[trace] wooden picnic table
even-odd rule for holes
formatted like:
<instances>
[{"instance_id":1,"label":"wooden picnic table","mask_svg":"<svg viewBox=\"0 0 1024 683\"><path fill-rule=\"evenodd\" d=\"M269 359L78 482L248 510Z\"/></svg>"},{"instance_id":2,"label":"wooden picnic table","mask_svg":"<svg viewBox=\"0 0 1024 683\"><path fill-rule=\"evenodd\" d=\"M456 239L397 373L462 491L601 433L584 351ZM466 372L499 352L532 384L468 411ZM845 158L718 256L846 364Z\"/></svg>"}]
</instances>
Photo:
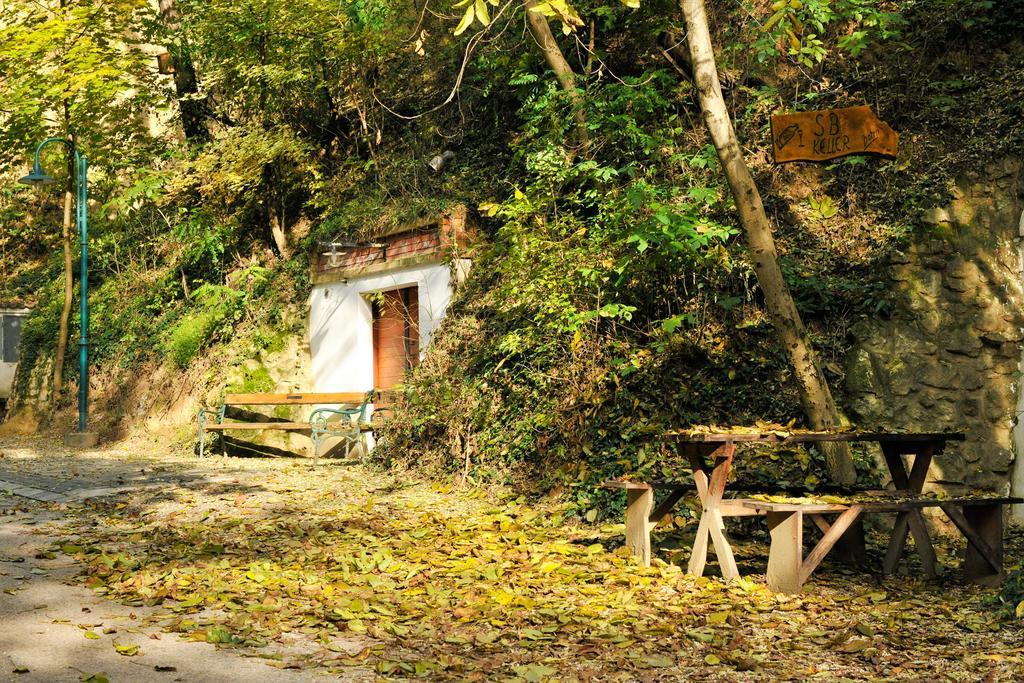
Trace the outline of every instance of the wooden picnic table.
<instances>
[{"instance_id":1,"label":"wooden picnic table","mask_svg":"<svg viewBox=\"0 0 1024 683\"><path fill-rule=\"evenodd\" d=\"M863 548L863 538L856 538L857 529L851 530L865 512L896 512L896 520L883 565L884 573L894 572L905 547L907 536L912 535L926 576L935 576L936 559L921 508L931 506L941 507L969 541L965 568L991 581L1002 575L1002 505L1016 499L923 499L921 495L933 457L943 451L948 441L964 441L963 433L851 432L827 432L741 429L733 431L679 430L666 433L663 438L674 443L690 463L702 510L687 571L695 576L703 575L710 543L713 547L724 579L740 576L725 529L724 517L766 515L772 540L767 579L772 588L795 593L828 552L844 538L852 552ZM840 442L878 442L895 488L888 499L847 504L781 503L751 499L724 499L737 444L809 445ZM650 562L650 532L654 525L677 504L691 488L680 483L611 481L606 486L627 490L626 543L646 565ZM805 559L802 550L803 517L806 513L822 534L822 539ZM654 489L668 490L667 496L654 508ZM825 514L839 515L830 523Z\"/></svg>"}]
</instances>

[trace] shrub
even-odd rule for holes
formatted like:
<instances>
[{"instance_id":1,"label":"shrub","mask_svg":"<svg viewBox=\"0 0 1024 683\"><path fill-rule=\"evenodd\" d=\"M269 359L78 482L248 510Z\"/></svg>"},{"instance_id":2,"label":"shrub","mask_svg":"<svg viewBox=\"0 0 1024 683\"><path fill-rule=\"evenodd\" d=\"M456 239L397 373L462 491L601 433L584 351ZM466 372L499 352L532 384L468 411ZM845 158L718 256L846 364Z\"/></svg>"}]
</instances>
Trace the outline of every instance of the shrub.
<instances>
[{"instance_id":1,"label":"shrub","mask_svg":"<svg viewBox=\"0 0 1024 683\"><path fill-rule=\"evenodd\" d=\"M237 319L243 307L245 298L244 293L225 286L206 284L196 290L195 297L200 309L183 317L170 331L165 349L179 368L186 368L202 348Z\"/></svg>"}]
</instances>

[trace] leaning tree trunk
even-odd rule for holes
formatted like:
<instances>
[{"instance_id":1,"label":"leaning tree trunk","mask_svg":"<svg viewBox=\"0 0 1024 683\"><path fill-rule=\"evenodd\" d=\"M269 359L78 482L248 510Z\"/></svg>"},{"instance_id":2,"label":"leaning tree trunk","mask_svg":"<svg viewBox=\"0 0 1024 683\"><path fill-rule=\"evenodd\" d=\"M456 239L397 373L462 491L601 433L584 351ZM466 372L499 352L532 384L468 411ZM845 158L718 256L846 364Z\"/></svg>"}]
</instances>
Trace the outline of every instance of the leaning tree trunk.
<instances>
[{"instance_id":1,"label":"leaning tree trunk","mask_svg":"<svg viewBox=\"0 0 1024 683\"><path fill-rule=\"evenodd\" d=\"M74 181L74 169L70 162L69 167L69 172L64 200L64 207L62 229L62 238L64 254L64 301L60 319L53 373L53 391L55 399L59 399L62 392L64 362L67 348L69 332L69 323L73 302L73 269L74 263L71 227L72 223L72 206L74 199L73 185Z\"/></svg>"},{"instance_id":2,"label":"leaning tree trunk","mask_svg":"<svg viewBox=\"0 0 1024 683\"><path fill-rule=\"evenodd\" d=\"M780 269L771 226L765 213L761 197L752 176L745 163L721 89L703 0L680 0L680 5L686 19L690 60L705 122L711 136L736 203L753 261L754 270L764 295L767 311L791 363L798 381L802 406L813 427L817 429L832 429L840 423L839 414L827 383L819 367L807 333ZM825 451L830 478L838 483L849 484L855 482L856 476L848 444L831 444Z\"/></svg>"},{"instance_id":3,"label":"leaning tree trunk","mask_svg":"<svg viewBox=\"0 0 1024 683\"><path fill-rule=\"evenodd\" d=\"M273 241L281 259L288 260L291 256L291 251L288 243L286 217L286 213L283 201L277 201L271 200L268 207L270 228Z\"/></svg>"},{"instance_id":4,"label":"leaning tree trunk","mask_svg":"<svg viewBox=\"0 0 1024 683\"><path fill-rule=\"evenodd\" d=\"M534 8L539 0L526 0L526 18L528 28L548 66L554 73L556 78L572 104L578 145L586 145L588 138L586 117L583 95L576 83L576 75L560 48L553 35L546 17Z\"/></svg>"},{"instance_id":5,"label":"leaning tree trunk","mask_svg":"<svg viewBox=\"0 0 1024 683\"><path fill-rule=\"evenodd\" d=\"M62 312L60 317L53 374L53 392L55 401L60 399L63 388L63 371L68 342L70 317L73 304L73 273L74 261L72 235L72 207L74 200L76 173L74 154L69 152L67 166L67 177L62 225L62 241L64 256L64 298ZM65 97L63 104L65 130L69 131L67 136L73 143L76 137L71 132L70 103Z\"/></svg>"}]
</instances>

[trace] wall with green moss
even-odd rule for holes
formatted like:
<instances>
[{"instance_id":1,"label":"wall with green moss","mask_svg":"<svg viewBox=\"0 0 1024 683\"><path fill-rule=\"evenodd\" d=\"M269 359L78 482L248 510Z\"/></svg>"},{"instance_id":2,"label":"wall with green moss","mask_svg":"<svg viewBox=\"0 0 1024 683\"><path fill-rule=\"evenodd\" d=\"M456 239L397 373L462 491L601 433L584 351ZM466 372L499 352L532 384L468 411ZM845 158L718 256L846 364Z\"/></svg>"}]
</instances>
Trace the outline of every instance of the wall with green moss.
<instances>
[{"instance_id":1,"label":"wall with green moss","mask_svg":"<svg viewBox=\"0 0 1024 683\"><path fill-rule=\"evenodd\" d=\"M1006 159L965 174L950 188L949 202L926 212L917 237L906 250L891 257L888 272L895 297L894 313L888 318L868 318L852 328L856 343L847 360L845 384L853 419L861 426L872 424L887 428L928 431L956 430L967 434L965 443L952 445L934 460L929 476L929 487L960 491L970 488L1009 492L1015 455L1013 437L1019 390L1019 369L1024 331L1024 290L1022 286L1019 221L1024 205L1024 180L1021 159Z\"/></svg>"}]
</instances>

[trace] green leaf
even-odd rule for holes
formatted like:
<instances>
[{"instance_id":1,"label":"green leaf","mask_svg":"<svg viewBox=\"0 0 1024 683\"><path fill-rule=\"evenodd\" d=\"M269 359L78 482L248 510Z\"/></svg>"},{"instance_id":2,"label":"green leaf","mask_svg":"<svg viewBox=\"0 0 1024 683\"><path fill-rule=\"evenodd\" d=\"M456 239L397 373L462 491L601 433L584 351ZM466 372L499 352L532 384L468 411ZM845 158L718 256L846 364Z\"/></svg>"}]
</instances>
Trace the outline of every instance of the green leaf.
<instances>
[{"instance_id":1,"label":"green leaf","mask_svg":"<svg viewBox=\"0 0 1024 683\"><path fill-rule=\"evenodd\" d=\"M486 3L482 0L475 0L475 11L477 20L483 25L486 26L490 24L490 18Z\"/></svg>"},{"instance_id":2,"label":"green leaf","mask_svg":"<svg viewBox=\"0 0 1024 683\"><path fill-rule=\"evenodd\" d=\"M673 659L665 655L648 655L641 660L652 667L661 668L667 668L672 666L676 663Z\"/></svg>"},{"instance_id":3,"label":"green leaf","mask_svg":"<svg viewBox=\"0 0 1024 683\"><path fill-rule=\"evenodd\" d=\"M530 683L538 683L556 674L557 670L548 666L537 664L529 664L527 665L520 665L513 668L517 675L523 678Z\"/></svg>"},{"instance_id":4,"label":"green leaf","mask_svg":"<svg viewBox=\"0 0 1024 683\"><path fill-rule=\"evenodd\" d=\"M462 19L454 31L454 35L458 36L465 32L473 22L475 17L475 11L474 4L470 4L466 9Z\"/></svg>"}]
</instances>

